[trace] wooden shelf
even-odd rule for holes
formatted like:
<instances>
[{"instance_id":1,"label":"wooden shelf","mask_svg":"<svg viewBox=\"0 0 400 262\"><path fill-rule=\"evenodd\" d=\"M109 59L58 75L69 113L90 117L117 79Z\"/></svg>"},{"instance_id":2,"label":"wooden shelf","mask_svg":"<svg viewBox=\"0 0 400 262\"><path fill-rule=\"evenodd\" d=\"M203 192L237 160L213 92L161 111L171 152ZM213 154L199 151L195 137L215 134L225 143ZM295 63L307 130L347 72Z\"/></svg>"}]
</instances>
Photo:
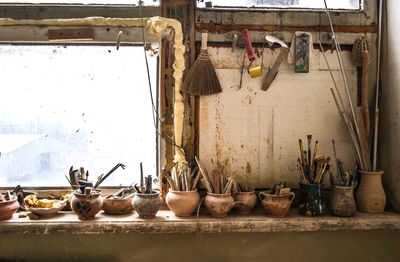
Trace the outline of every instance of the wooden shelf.
<instances>
[{"instance_id":1,"label":"wooden shelf","mask_svg":"<svg viewBox=\"0 0 400 262\"><path fill-rule=\"evenodd\" d=\"M383 214L375 214L357 213L356 217L348 218L342 218L329 216L319 217L305 217L297 214L297 209L292 209L286 218L272 218L265 215L262 209L257 209L255 213L247 216L238 215L233 212L228 217L220 219L210 217L208 214L201 214L198 220L195 215L187 218L181 218L174 216L172 212L163 210L158 212L157 217L153 219L140 219L136 212L128 215L111 216L100 212L94 220L86 221L80 221L72 212L64 212L52 218L42 218L38 220L30 220L28 217L24 218L19 218L16 214L13 219L5 221L0 221L0 233L45 234L59 233L72 234L111 234L120 233L124 234L139 233L195 233L199 231L206 233L231 232L301 232L324 231L400 229L400 215L392 212L386 212Z\"/></svg>"}]
</instances>

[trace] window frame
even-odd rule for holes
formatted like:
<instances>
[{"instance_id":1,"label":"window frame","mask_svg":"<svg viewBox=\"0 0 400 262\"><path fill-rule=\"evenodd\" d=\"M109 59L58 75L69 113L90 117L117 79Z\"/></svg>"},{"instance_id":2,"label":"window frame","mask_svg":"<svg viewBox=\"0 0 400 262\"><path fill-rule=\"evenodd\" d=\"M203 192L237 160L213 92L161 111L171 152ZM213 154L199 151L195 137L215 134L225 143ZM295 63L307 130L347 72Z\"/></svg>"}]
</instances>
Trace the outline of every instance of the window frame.
<instances>
[{"instance_id":1,"label":"window frame","mask_svg":"<svg viewBox=\"0 0 400 262\"><path fill-rule=\"evenodd\" d=\"M120 30L128 34L122 38L120 46L142 46L141 33L141 27L128 27L124 28L120 27L88 26L0 26L0 45L8 44L15 45L64 45L75 46L79 45L92 46L109 46L115 48L116 42L116 36ZM51 29L77 29L80 28L93 28L95 39L90 41L85 40L79 41L76 40L72 41L67 40L57 41L51 41L47 40L47 31ZM24 190L37 192L39 195L53 194L58 192L71 191L71 187L65 186L29 186L25 187L22 185ZM160 136L155 133L156 143L156 172L155 176L160 180L161 172L161 161L165 155L165 149L162 145ZM160 71L160 61L158 58L157 68L156 86L151 87L155 89L156 96L155 98L157 111L160 115L160 104L161 94L159 85ZM161 42L162 38L159 36L145 33L146 43L159 45L159 55L161 55ZM114 186L100 186L104 193L109 194L113 193L117 189L122 187L116 185ZM0 191L12 190L16 185L13 187L0 186ZM23 39L15 40L18 35L22 35ZM162 123L158 123L160 131ZM161 188L160 182L156 188ZM21 34L22 31L26 33Z\"/></svg>"},{"instance_id":2,"label":"window frame","mask_svg":"<svg viewBox=\"0 0 400 262\"><path fill-rule=\"evenodd\" d=\"M242 12L246 11L247 12L311 12L325 12L325 9L321 8L317 8L295 7L254 7L256 6L250 7L246 7L242 6L242 7L231 6L209 7L197 7L197 0L196 1L196 10L203 11L219 11L224 12L228 11L230 12L235 11ZM333 12L350 13L356 13L365 12L365 0L359 0L359 4L360 8L356 9L347 9L329 8L329 11Z\"/></svg>"}]
</instances>

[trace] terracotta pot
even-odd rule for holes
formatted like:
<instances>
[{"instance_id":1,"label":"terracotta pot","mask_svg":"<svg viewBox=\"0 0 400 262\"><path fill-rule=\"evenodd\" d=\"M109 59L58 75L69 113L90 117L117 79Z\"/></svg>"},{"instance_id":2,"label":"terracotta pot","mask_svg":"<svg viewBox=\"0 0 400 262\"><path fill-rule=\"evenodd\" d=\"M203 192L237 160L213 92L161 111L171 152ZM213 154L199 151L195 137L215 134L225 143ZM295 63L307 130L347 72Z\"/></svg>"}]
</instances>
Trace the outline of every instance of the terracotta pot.
<instances>
[{"instance_id":1,"label":"terracotta pot","mask_svg":"<svg viewBox=\"0 0 400 262\"><path fill-rule=\"evenodd\" d=\"M19 209L19 206L18 199L15 195L14 199L2 202L0 202L0 220L7 220L12 218L14 213Z\"/></svg>"},{"instance_id":2,"label":"terracotta pot","mask_svg":"<svg viewBox=\"0 0 400 262\"><path fill-rule=\"evenodd\" d=\"M257 201L257 197L254 190L251 192L238 192L234 194L234 200L240 202L234 206L238 213L243 215L250 214L252 209L253 209Z\"/></svg>"},{"instance_id":3,"label":"terracotta pot","mask_svg":"<svg viewBox=\"0 0 400 262\"><path fill-rule=\"evenodd\" d=\"M353 191L353 187L334 186L333 189L330 204L330 211L333 215L343 217L350 217L355 215L356 213L356 204L354 198Z\"/></svg>"},{"instance_id":4,"label":"terracotta pot","mask_svg":"<svg viewBox=\"0 0 400 262\"><path fill-rule=\"evenodd\" d=\"M356 194L356 198L357 208L360 211L370 213L383 213L386 202L386 198L384 190L382 185L381 178L383 171L372 172L364 171L359 171L361 174L360 184Z\"/></svg>"},{"instance_id":5,"label":"terracotta pot","mask_svg":"<svg viewBox=\"0 0 400 262\"><path fill-rule=\"evenodd\" d=\"M160 207L162 203L161 200L159 191L155 193L151 194L145 194L135 193L135 195L132 201L133 206L140 218L154 218Z\"/></svg>"},{"instance_id":6,"label":"terracotta pot","mask_svg":"<svg viewBox=\"0 0 400 262\"><path fill-rule=\"evenodd\" d=\"M307 216L318 216L325 215L326 211L326 205L324 197L324 189L323 184L306 184L300 183L299 209L300 214Z\"/></svg>"},{"instance_id":7,"label":"terracotta pot","mask_svg":"<svg viewBox=\"0 0 400 262\"><path fill-rule=\"evenodd\" d=\"M71 194L70 203L72 211L77 215L80 220L88 220L93 219L98 212L102 209L103 203L103 199L101 196L101 190L94 190L89 194L81 194L79 188Z\"/></svg>"},{"instance_id":8,"label":"terracotta pot","mask_svg":"<svg viewBox=\"0 0 400 262\"><path fill-rule=\"evenodd\" d=\"M205 198L204 203L206 208L211 215L212 217L221 218L226 217L230 211L234 206L238 204L238 202L235 203L233 197L229 194L220 194L208 193L207 191L207 195Z\"/></svg>"},{"instance_id":9,"label":"terracotta pot","mask_svg":"<svg viewBox=\"0 0 400 262\"><path fill-rule=\"evenodd\" d=\"M295 197L295 193L291 192L287 194L281 195L270 194L265 192L259 192L259 197L264 208L267 214L273 217L283 217L286 215L290 208L291 204Z\"/></svg>"},{"instance_id":10,"label":"terracotta pot","mask_svg":"<svg viewBox=\"0 0 400 262\"><path fill-rule=\"evenodd\" d=\"M181 217L191 216L193 212L194 212L198 205L200 197L196 189L192 191L175 191L169 188L169 192L166 196L166 203L170 210L177 216L183 216Z\"/></svg>"},{"instance_id":11,"label":"terracotta pot","mask_svg":"<svg viewBox=\"0 0 400 262\"><path fill-rule=\"evenodd\" d=\"M132 201L133 196L125 199L104 199L103 204L103 209L105 213L113 215L126 214L132 212L133 208Z\"/></svg>"}]
</instances>

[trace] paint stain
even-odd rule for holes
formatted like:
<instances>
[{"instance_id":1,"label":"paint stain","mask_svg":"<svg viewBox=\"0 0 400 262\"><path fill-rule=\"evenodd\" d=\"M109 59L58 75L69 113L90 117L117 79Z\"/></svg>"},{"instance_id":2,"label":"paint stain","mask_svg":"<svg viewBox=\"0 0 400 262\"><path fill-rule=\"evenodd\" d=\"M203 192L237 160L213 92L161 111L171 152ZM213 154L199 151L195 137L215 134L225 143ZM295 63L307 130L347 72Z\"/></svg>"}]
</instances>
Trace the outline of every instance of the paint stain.
<instances>
[{"instance_id":1,"label":"paint stain","mask_svg":"<svg viewBox=\"0 0 400 262\"><path fill-rule=\"evenodd\" d=\"M251 167L249 162L247 162L246 169L246 173L250 173L251 171Z\"/></svg>"}]
</instances>

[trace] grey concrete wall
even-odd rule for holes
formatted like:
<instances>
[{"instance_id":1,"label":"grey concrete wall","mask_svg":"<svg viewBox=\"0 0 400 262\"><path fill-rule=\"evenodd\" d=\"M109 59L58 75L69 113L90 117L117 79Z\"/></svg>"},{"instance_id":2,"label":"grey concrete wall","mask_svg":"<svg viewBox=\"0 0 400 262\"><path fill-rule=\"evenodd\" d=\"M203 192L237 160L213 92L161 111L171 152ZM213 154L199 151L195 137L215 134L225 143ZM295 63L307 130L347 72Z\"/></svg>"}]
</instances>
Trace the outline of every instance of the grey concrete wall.
<instances>
[{"instance_id":1,"label":"grey concrete wall","mask_svg":"<svg viewBox=\"0 0 400 262\"><path fill-rule=\"evenodd\" d=\"M381 124L380 128L381 136L381 143L379 148L381 168L385 171L383 178L386 191L388 193L390 201L395 209L400 212L400 121L400 46L399 48L400 38L399 30L400 24L400 1L385 1L387 4L387 20L384 24L384 39L382 47L382 98Z\"/></svg>"},{"instance_id":2,"label":"grey concrete wall","mask_svg":"<svg viewBox=\"0 0 400 262\"><path fill-rule=\"evenodd\" d=\"M296 233L230 233L208 234L166 234L162 235L154 234L120 235L42 235L0 234L0 261L103 261L123 262L128 261L159 261L166 262L191 261L195 262L214 261L308 261L400 261L400 244L399 231L356 231L334 232Z\"/></svg>"}]
</instances>

